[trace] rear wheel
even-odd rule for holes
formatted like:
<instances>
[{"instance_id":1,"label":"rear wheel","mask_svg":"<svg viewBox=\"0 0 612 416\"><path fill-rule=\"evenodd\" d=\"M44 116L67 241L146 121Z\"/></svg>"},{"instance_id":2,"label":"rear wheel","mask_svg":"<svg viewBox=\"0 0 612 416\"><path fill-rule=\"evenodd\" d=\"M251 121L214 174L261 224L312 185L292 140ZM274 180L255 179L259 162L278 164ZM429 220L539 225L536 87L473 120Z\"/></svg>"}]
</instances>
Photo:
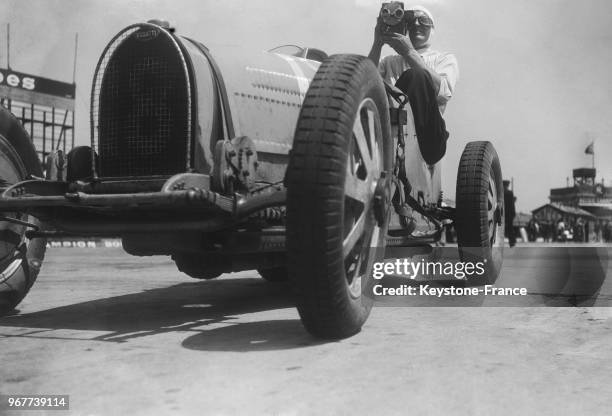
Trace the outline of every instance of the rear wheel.
<instances>
[{"instance_id":1,"label":"rear wheel","mask_svg":"<svg viewBox=\"0 0 612 416\"><path fill-rule=\"evenodd\" d=\"M330 58L321 65L310 86L299 117L286 178L287 186L287 239L289 276L295 287L299 314L307 330L315 336L327 338L342 338L358 332L368 316L372 305L372 298L369 291L373 264L383 256L389 209L389 196L387 174L391 169L391 150L388 104L384 87L375 66L365 57L349 55L338 55Z\"/></svg>"},{"instance_id":2,"label":"rear wheel","mask_svg":"<svg viewBox=\"0 0 612 416\"><path fill-rule=\"evenodd\" d=\"M34 283L41 266L46 248L46 240L38 238L29 240L25 235L27 227L17 223L0 219L0 314L5 314L15 308L26 295ZM27 179L29 175L43 176L41 166L30 139L18 120L4 108L0 108L0 191L3 192L8 187L16 183ZM3 212L1 216L33 224L39 226L38 220L28 215L17 213Z\"/></svg>"},{"instance_id":3,"label":"rear wheel","mask_svg":"<svg viewBox=\"0 0 612 416\"><path fill-rule=\"evenodd\" d=\"M481 275L474 275L466 281L468 285L492 284L496 281L500 273L503 257L504 235L504 199L501 168L498 156L492 144L485 141L469 142L461 157L458 172L456 194L456 224L457 238L461 260L465 262L483 263L485 273Z\"/></svg>"}]
</instances>

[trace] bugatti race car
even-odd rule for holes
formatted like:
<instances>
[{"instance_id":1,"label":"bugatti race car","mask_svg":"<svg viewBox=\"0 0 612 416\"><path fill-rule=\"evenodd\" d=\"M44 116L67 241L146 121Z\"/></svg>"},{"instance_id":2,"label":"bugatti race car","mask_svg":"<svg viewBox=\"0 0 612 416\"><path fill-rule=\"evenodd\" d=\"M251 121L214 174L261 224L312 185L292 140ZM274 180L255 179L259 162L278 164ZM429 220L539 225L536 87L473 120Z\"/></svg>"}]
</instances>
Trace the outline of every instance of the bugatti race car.
<instances>
[{"instance_id":1,"label":"bugatti race car","mask_svg":"<svg viewBox=\"0 0 612 416\"><path fill-rule=\"evenodd\" d=\"M43 262L47 238L54 236L120 236L125 252L136 256L169 255L179 270L196 279L213 279L226 272L255 269L266 281L288 280L294 289L298 311L306 330L321 338L342 338L358 332L368 316L374 299L369 294L372 266L385 255L385 247L430 247L441 240L446 226L456 227L460 257L481 260L487 265L483 280L492 283L499 273L504 239L503 190L499 159L490 141L469 142L463 153L458 170L455 208L442 203L440 165L428 165L421 156L409 105L402 92L383 82L373 62L359 55L326 55L323 51L289 45L262 53L227 50L216 52L162 24L144 23L127 26L110 41L98 61L91 91L91 146L74 147L67 155L53 154L44 173L29 137L17 119L4 109L0 113L0 308L4 314L14 308L32 287Z\"/></svg>"}]
</instances>

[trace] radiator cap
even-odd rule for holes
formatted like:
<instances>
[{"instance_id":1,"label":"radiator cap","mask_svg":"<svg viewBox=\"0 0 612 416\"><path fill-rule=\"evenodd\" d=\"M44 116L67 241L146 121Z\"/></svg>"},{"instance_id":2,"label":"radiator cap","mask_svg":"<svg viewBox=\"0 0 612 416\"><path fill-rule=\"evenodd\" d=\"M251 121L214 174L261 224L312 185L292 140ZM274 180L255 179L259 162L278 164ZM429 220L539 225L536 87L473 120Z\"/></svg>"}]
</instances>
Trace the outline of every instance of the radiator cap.
<instances>
[{"instance_id":1,"label":"radiator cap","mask_svg":"<svg viewBox=\"0 0 612 416\"><path fill-rule=\"evenodd\" d=\"M168 20L162 19L151 19L146 22L148 23L153 24L161 27L173 33L175 32L175 28L171 26Z\"/></svg>"}]
</instances>

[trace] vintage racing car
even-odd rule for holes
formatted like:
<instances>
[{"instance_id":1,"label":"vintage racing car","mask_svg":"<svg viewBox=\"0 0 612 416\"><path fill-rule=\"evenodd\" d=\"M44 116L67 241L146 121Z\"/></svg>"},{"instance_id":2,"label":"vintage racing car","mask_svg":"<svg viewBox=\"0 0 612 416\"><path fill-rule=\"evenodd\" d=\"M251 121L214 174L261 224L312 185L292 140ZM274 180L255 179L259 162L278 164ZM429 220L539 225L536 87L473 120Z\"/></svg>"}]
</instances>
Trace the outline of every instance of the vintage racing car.
<instances>
[{"instance_id":1,"label":"vintage racing car","mask_svg":"<svg viewBox=\"0 0 612 416\"><path fill-rule=\"evenodd\" d=\"M14 308L32 287L43 262L47 237L64 235L121 237L125 251L135 256L170 255L181 271L197 279L212 279L226 272L255 269L268 281L289 280L295 293L298 312L307 330L320 338L342 338L358 332L368 317L374 299L368 294L373 263L384 255L385 246L428 247L440 241L446 226L455 225L461 256L487 262L486 282L493 282L499 274L504 237L503 190L499 159L491 143L483 141L470 142L463 153L458 170L455 208L442 203L440 165L429 166L421 157L409 106L400 90L384 84L373 62L360 55L325 56L325 52L288 45L268 52L214 51L162 24L146 23L127 26L110 41L98 61L91 91L91 146L76 147L67 155L53 154L44 173L29 137L17 119L3 108L0 113L0 308L4 314Z\"/></svg>"}]
</instances>

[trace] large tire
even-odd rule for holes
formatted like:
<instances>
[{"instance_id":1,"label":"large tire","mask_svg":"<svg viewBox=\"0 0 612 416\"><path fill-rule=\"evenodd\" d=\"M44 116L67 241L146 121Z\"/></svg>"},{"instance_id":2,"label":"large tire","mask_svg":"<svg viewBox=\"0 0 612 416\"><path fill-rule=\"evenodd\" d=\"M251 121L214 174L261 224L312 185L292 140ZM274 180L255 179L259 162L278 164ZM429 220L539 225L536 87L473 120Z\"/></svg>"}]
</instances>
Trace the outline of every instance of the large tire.
<instances>
[{"instance_id":1,"label":"large tire","mask_svg":"<svg viewBox=\"0 0 612 416\"><path fill-rule=\"evenodd\" d=\"M382 209L378 206L378 217L374 209L375 191L386 181L381 178L383 171L391 172L392 148L387 97L377 69L369 59L354 55L337 55L329 58L321 65L310 86L300 113L286 176L287 192L287 241L289 277L295 289L299 314L306 329L317 337L337 339L349 336L358 332L369 315L373 300L368 290L372 282L371 272L374 262L383 256L388 217L388 194Z\"/></svg>"},{"instance_id":2,"label":"large tire","mask_svg":"<svg viewBox=\"0 0 612 416\"><path fill-rule=\"evenodd\" d=\"M484 274L471 276L465 283L470 286L488 284L493 284L499 276L503 259L504 233L504 195L500 162L497 154L492 144L486 141L476 141L467 144L461 157L458 171L456 193L456 226L458 246L461 260L465 262L484 263Z\"/></svg>"},{"instance_id":3,"label":"large tire","mask_svg":"<svg viewBox=\"0 0 612 416\"><path fill-rule=\"evenodd\" d=\"M34 283L41 267L46 247L46 240L41 238L29 239L25 238L26 226L0 220L0 315L5 314L13 310L26 295ZM8 187L31 176L43 177L42 168L31 141L21 124L8 110L0 107L0 193ZM38 221L33 217L23 214L2 212L0 215L17 219L38 225Z\"/></svg>"}]
</instances>

